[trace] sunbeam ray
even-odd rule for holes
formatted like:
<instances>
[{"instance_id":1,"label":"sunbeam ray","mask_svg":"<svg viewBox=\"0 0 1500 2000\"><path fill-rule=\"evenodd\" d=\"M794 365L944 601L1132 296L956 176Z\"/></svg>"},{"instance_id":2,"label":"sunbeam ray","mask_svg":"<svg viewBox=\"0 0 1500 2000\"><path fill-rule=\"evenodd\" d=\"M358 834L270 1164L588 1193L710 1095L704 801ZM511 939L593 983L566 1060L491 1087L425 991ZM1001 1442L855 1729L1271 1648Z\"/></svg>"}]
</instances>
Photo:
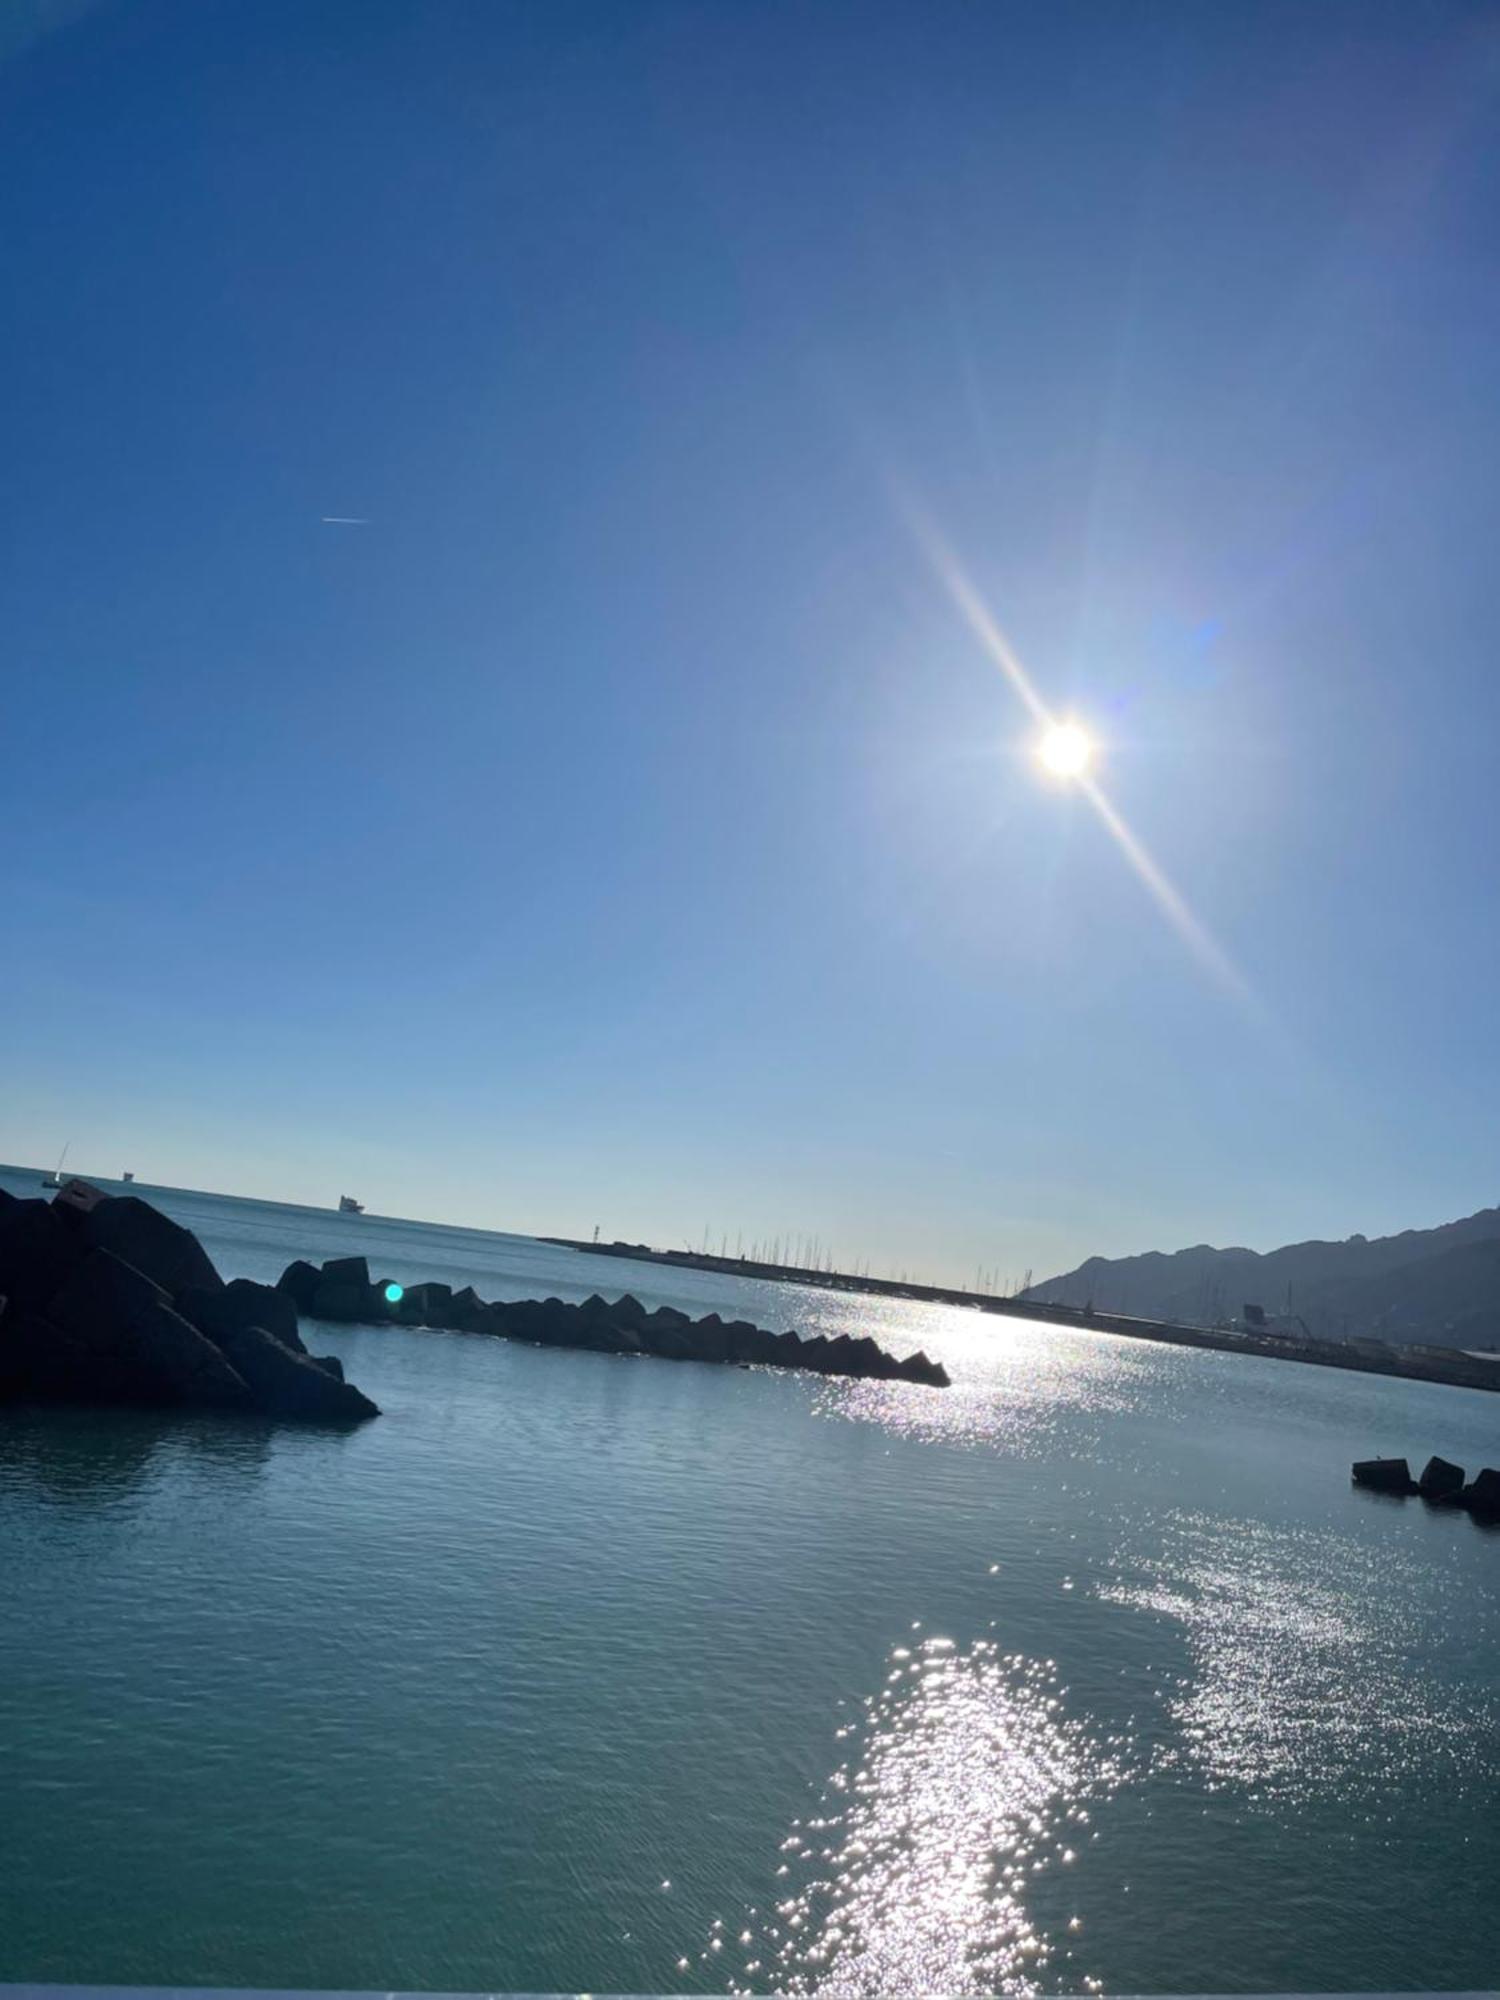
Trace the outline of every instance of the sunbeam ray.
<instances>
[{"instance_id":1,"label":"sunbeam ray","mask_svg":"<svg viewBox=\"0 0 1500 2000\"><path fill-rule=\"evenodd\" d=\"M1204 968L1247 1005L1255 1004L1255 996L1236 966L1198 918L1135 833L1091 777L1084 773L1075 781L1161 909Z\"/></svg>"},{"instance_id":2,"label":"sunbeam ray","mask_svg":"<svg viewBox=\"0 0 1500 2000\"><path fill-rule=\"evenodd\" d=\"M935 523L908 492L895 488L897 504L939 582L966 623L1035 720L1055 736L1063 726L1041 696L1025 666ZM1245 1006L1256 1006L1255 996L1241 973L1092 776L1080 768L1070 779L1081 791L1120 850L1201 967Z\"/></svg>"}]
</instances>

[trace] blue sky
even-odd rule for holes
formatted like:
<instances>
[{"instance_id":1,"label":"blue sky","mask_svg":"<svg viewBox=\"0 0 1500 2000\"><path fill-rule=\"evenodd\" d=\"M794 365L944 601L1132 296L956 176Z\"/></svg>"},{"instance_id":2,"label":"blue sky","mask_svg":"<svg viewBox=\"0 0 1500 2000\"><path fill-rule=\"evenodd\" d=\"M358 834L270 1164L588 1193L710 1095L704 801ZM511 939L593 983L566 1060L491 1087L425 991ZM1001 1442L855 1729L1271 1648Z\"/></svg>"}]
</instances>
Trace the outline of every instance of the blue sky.
<instances>
[{"instance_id":1,"label":"blue sky","mask_svg":"<svg viewBox=\"0 0 1500 2000\"><path fill-rule=\"evenodd\" d=\"M38 0L0 33L4 950L0 1155L171 1181L494 1225L653 1238L816 1231L845 1259L942 1275L1061 1269L1085 1254L1428 1224L1497 1199L1496 499L1500 478L1500 29L1493 9L1440 5L609 4L283 0ZM935 536L991 612L1050 708L1077 712L1102 739L1099 784L1244 981L1238 994L1193 952L1082 794L1037 773L1033 723L932 564Z\"/></svg>"}]
</instances>

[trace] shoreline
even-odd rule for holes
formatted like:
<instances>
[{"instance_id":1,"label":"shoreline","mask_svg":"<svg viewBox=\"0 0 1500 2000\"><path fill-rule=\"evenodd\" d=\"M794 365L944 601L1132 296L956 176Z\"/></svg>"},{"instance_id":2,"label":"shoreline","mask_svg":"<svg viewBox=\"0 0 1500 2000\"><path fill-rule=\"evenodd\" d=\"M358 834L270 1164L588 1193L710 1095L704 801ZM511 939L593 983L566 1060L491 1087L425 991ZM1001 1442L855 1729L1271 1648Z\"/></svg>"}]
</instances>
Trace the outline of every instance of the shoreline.
<instances>
[{"instance_id":1,"label":"shoreline","mask_svg":"<svg viewBox=\"0 0 1500 2000\"><path fill-rule=\"evenodd\" d=\"M1452 1349L1389 1345L1372 1340L1358 1343L1247 1333L972 1292L953 1288L819 1271L691 1251L657 1250L642 1244L603 1243L543 1235L536 1240L571 1251L655 1267L690 1269L844 1294L858 1294L965 1308L1002 1316L1026 1318L1074 1329L1306 1365L1320 1366L1490 1392L1500 1391L1500 1357L1490 1363Z\"/></svg>"}]
</instances>

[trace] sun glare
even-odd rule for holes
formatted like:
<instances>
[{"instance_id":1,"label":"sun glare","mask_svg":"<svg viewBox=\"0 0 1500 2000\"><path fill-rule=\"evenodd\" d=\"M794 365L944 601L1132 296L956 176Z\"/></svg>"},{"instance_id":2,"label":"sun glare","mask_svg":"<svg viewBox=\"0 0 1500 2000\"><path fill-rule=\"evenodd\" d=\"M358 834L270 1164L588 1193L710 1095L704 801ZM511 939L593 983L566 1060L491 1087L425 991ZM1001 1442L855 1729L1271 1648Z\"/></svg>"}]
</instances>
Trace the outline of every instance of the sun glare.
<instances>
[{"instance_id":1,"label":"sun glare","mask_svg":"<svg viewBox=\"0 0 1500 2000\"><path fill-rule=\"evenodd\" d=\"M1066 778L1082 776L1093 760L1095 746L1086 731L1070 722L1050 726L1037 744L1037 755L1044 768L1054 775Z\"/></svg>"}]
</instances>

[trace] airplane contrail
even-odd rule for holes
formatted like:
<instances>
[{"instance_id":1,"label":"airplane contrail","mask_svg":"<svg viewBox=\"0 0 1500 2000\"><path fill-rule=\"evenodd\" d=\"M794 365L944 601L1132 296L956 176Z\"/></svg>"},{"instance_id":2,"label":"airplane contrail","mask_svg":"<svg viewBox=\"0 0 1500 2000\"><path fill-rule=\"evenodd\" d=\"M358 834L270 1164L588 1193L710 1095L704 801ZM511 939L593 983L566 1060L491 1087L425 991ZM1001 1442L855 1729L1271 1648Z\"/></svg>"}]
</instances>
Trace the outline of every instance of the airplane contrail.
<instances>
[{"instance_id":1,"label":"airplane contrail","mask_svg":"<svg viewBox=\"0 0 1500 2000\"><path fill-rule=\"evenodd\" d=\"M320 517L321 524L334 525L370 525L369 517L325 516Z\"/></svg>"}]
</instances>

